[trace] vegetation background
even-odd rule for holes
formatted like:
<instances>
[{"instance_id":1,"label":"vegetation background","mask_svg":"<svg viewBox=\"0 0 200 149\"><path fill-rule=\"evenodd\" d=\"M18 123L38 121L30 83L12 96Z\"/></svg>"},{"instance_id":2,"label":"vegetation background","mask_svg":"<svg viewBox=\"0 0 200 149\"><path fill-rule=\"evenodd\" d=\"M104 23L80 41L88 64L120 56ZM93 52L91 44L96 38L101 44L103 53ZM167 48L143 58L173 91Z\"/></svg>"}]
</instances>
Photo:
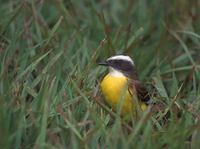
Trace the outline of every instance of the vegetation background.
<instances>
[{"instance_id":1,"label":"vegetation background","mask_svg":"<svg viewBox=\"0 0 200 149\"><path fill-rule=\"evenodd\" d=\"M0 0L0 7L0 110L0 148L81 148L190 148L200 148L200 73L200 0L194 0L108 0L97 0L93 1L85 0ZM119 117L113 118L100 106L94 100L93 93L98 82L107 71L97 66L96 62L116 54L126 54L132 57L136 64L140 78L154 93L154 102L163 102L166 110L155 113L152 117L144 116L139 120L133 122L133 127L123 123ZM172 110L175 105L179 110Z\"/></svg>"}]
</instances>

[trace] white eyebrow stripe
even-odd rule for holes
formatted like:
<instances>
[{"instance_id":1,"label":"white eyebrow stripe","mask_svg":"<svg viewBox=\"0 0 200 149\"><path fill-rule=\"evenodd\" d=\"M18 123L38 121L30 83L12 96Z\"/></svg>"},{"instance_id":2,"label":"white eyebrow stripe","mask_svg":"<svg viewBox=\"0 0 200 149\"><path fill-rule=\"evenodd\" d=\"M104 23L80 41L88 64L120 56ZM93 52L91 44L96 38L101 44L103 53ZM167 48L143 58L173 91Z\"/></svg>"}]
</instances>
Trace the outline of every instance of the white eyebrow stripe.
<instances>
[{"instance_id":1,"label":"white eyebrow stripe","mask_svg":"<svg viewBox=\"0 0 200 149\"><path fill-rule=\"evenodd\" d=\"M107 59L108 60L125 60L131 62L134 66L134 62L129 56L121 55L116 55L118 56L113 56Z\"/></svg>"}]
</instances>

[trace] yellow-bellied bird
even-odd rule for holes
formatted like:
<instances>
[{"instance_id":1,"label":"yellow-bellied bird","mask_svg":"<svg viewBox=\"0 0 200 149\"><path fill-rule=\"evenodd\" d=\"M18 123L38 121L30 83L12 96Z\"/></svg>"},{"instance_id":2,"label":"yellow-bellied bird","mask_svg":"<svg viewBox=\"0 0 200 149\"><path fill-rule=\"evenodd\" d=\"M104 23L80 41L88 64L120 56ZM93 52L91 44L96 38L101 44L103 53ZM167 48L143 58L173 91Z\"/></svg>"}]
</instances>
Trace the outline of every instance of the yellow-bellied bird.
<instances>
[{"instance_id":1,"label":"yellow-bellied bird","mask_svg":"<svg viewBox=\"0 0 200 149\"><path fill-rule=\"evenodd\" d=\"M132 113L135 113L136 109L136 107L140 107L141 111L145 111L150 103L152 102L148 93L146 89L139 80L138 77L135 66L134 62L129 56L121 55L116 55L118 56L113 56L109 58L104 62L99 63L99 65L101 65L105 66L109 68L109 72L103 79L100 85L102 94L104 95L106 103L115 110L117 110L118 105L121 105L121 114L124 115Z\"/></svg>"}]
</instances>

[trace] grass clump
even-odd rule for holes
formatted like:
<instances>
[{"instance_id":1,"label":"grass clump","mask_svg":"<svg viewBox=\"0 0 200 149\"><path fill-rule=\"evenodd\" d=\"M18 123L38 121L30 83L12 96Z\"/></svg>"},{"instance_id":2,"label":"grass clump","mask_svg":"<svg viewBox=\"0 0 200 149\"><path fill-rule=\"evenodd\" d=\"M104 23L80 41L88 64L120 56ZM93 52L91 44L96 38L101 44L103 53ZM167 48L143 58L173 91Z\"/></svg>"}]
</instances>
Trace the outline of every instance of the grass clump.
<instances>
[{"instance_id":1,"label":"grass clump","mask_svg":"<svg viewBox=\"0 0 200 149\"><path fill-rule=\"evenodd\" d=\"M36 1L31 0L25 1L8 1L2 0L0 7L0 58L1 62L0 69L0 148L123 148L199 148L200 123L200 83L200 63L199 59L200 53L200 27L199 2L195 0L162 1L158 0L147 1L143 0L137 1L122 1L118 0L102 1L82 1L78 0L70 1L54 0L44 1L40 0ZM140 78L148 86L150 91L155 93L155 102L163 102L166 109L150 117L146 117L134 122L133 126L126 125L118 118L114 119L96 103L92 95L98 82L106 72L97 66L96 62L116 54L126 54L131 56L135 61ZM179 110L173 110L174 105ZM167 120L164 119L167 115Z\"/></svg>"}]
</instances>

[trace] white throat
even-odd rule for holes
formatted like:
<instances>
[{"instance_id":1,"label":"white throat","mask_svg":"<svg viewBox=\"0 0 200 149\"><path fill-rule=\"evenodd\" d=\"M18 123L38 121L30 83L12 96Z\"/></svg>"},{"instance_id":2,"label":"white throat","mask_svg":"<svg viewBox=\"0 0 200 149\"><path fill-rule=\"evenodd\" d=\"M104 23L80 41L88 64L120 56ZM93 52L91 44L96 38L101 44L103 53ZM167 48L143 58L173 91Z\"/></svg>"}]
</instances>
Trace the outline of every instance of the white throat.
<instances>
[{"instance_id":1,"label":"white throat","mask_svg":"<svg viewBox=\"0 0 200 149\"><path fill-rule=\"evenodd\" d=\"M111 67L109 67L109 73L111 76L118 77L124 77L123 73Z\"/></svg>"}]
</instances>

